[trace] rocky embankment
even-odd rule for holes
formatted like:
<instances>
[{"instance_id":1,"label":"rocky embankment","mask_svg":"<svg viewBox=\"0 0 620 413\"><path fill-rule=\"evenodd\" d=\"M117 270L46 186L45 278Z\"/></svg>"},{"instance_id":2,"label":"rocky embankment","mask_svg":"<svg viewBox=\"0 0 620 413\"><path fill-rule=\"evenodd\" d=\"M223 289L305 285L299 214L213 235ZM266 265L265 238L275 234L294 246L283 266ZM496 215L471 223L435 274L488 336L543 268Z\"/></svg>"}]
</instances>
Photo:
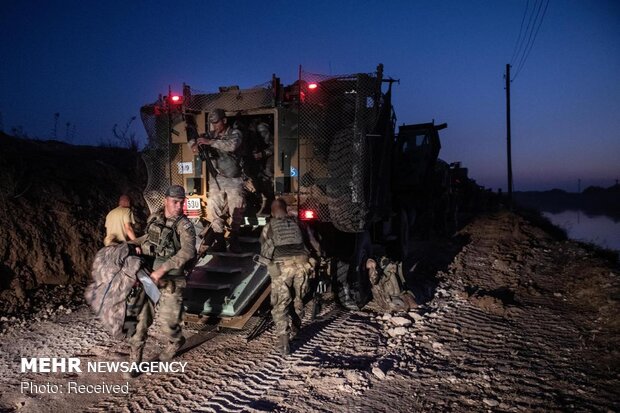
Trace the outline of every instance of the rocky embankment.
<instances>
[{"instance_id":1,"label":"rocky embankment","mask_svg":"<svg viewBox=\"0 0 620 413\"><path fill-rule=\"evenodd\" d=\"M95 253L102 245L105 214L115 206L121 193L129 193L137 207L137 211L145 210L140 188L144 186L145 172L138 153L118 148L75 146L53 141L35 141L0 135L0 200L2 207L0 211L0 314L1 320L17 319L33 312L42 318L50 305L53 310L61 304L69 305L89 276L91 263Z\"/></svg>"}]
</instances>

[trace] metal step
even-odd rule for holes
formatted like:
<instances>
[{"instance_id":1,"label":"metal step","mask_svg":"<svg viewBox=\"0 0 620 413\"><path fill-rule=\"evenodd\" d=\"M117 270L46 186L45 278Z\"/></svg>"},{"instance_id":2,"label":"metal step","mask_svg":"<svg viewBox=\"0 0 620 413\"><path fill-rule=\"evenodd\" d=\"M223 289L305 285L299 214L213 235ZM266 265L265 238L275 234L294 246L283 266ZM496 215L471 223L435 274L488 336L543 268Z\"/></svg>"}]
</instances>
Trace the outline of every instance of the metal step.
<instances>
[{"instance_id":1,"label":"metal step","mask_svg":"<svg viewBox=\"0 0 620 413\"><path fill-rule=\"evenodd\" d=\"M243 236L239 236L238 239L240 242L249 243L258 243L260 242L259 237Z\"/></svg>"},{"instance_id":2,"label":"metal step","mask_svg":"<svg viewBox=\"0 0 620 413\"><path fill-rule=\"evenodd\" d=\"M232 274L234 273L238 273L242 271L242 267L222 265L213 264L209 264L207 265L199 268L199 270L211 272L224 273Z\"/></svg>"},{"instance_id":3,"label":"metal step","mask_svg":"<svg viewBox=\"0 0 620 413\"><path fill-rule=\"evenodd\" d=\"M255 253L250 251L246 251L246 252L239 253L229 252L207 252L207 255L209 255L221 257L232 257L239 258L252 257L256 254Z\"/></svg>"},{"instance_id":4,"label":"metal step","mask_svg":"<svg viewBox=\"0 0 620 413\"><path fill-rule=\"evenodd\" d=\"M259 216L255 217L244 217L244 221L245 225L259 226L263 226L267 224L266 216Z\"/></svg>"},{"instance_id":5,"label":"metal step","mask_svg":"<svg viewBox=\"0 0 620 413\"><path fill-rule=\"evenodd\" d=\"M220 283L208 282L198 280L194 281L192 280L187 282L187 287L190 288L206 289L213 290L226 290L234 288L232 284L224 284Z\"/></svg>"},{"instance_id":6,"label":"metal step","mask_svg":"<svg viewBox=\"0 0 620 413\"><path fill-rule=\"evenodd\" d=\"M250 258L208 256L209 260L203 265L196 268L190 275L188 281L188 287L184 291L184 299L187 304L190 313L216 317L235 317L240 315L249 305L253 304L255 299L269 282L269 276L266 268L256 263Z\"/></svg>"}]
</instances>

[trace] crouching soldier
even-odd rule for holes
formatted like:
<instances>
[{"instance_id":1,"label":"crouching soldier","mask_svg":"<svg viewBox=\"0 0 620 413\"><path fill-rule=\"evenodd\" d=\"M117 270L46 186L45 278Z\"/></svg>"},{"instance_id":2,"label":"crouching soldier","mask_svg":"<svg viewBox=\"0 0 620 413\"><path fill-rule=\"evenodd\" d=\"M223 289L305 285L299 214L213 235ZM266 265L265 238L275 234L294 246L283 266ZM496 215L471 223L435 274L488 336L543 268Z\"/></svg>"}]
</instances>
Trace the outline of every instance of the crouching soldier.
<instances>
[{"instance_id":1,"label":"crouching soldier","mask_svg":"<svg viewBox=\"0 0 620 413\"><path fill-rule=\"evenodd\" d=\"M162 329L169 342L158 358L162 361L170 361L185 342L181 325L183 311L182 294L185 284L184 267L196 255L195 246L196 239L194 226L182 212L185 195L184 187L173 185L165 193L164 207L149 217L145 235L131 242L144 258L146 266L152 270L150 277L160 288L161 296L158 303L158 308L162 322ZM154 310L153 305L145 296L144 289L140 289L137 297L131 297L127 309L133 308L136 313L136 326L128 334L131 349L130 362L141 362L148 329L153 322Z\"/></svg>"},{"instance_id":2,"label":"crouching soldier","mask_svg":"<svg viewBox=\"0 0 620 413\"><path fill-rule=\"evenodd\" d=\"M261 243L261 254L263 258L267 259L269 272L271 279L271 291L272 317L274 322L277 339L277 348L283 354L290 354L289 340L294 338L299 331L303 317L304 304L303 299L309 290L309 277L312 268L309 262L309 250L306 248L302 231L295 217L287 215L287 204L282 199L275 199L271 205L271 220L263 229L260 239Z\"/></svg>"},{"instance_id":3,"label":"crouching soldier","mask_svg":"<svg viewBox=\"0 0 620 413\"><path fill-rule=\"evenodd\" d=\"M397 263L390 261L387 257L383 257L377 261L373 259L368 259L366 263L366 267L368 271L373 298L376 305L382 310L387 312L400 311L407 311L418 306L413 295L410 291L401 288L401 283L404 284L404 279L402 276L402 264Z\"/></svg>"}]
</instances>

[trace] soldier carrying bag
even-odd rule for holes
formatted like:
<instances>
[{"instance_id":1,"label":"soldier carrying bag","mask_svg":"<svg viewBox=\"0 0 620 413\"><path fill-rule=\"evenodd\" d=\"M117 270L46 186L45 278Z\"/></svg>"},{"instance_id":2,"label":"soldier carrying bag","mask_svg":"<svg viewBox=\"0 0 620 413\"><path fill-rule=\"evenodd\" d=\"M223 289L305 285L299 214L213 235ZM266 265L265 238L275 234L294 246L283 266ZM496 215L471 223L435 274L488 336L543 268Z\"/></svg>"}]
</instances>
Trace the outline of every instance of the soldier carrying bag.
<instances>
[{"instance_id":1,"label":"soldier carrying bag","mask_svg":"<svg viewBox=\"0 0 620 413\"><path fill-rule=\"evenodd\" d=\"M131 246L125 243L103 247L96 255L93 264L91 273L93 281L87 288L85 292L85 299L112 337L120 338L126 335L125 327L127 300L137 284L137 274L142 266L141 258L131 254Z\"/></svg>"}]
</instances>

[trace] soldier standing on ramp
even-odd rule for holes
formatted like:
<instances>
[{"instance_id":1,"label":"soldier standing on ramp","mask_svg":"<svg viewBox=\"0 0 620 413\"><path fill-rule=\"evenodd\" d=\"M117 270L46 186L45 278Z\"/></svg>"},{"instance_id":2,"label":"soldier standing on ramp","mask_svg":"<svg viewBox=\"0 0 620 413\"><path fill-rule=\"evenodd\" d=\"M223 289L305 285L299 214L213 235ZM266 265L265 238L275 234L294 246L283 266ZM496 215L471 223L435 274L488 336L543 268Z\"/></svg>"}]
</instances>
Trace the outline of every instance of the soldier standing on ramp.
<instances>
[{"instance_id":1,"label":"soldier standing on ramp","mask_svg":"<svg viewBox=\"0 0 620 413\"><path fill-rule=\"evenodd\" d=\"M161 292L161 297L158 304L158 310L162 319L162 331L169 338L169 342L158 358L162 361L170 361L185 342L182 332L181 323L183 311L182 300L182 293L186 283L184 275L184 267L196 254L195 246L196 238L194 226L182 212L185 195L184 188L178 185L174 185L166 189L164 207L149 217L145 235L131 242L137 246L138 253L143 255L147 263L153 270L150 275L152 280L159 285ZM144 288L136 297L131 297L128 308L134 307L139 311L134 333L128 338L131 347L130 362L141 362L148 329L153 321L154 308L152 303L145 296ZM141 307L134 304L144 302Z\"/></svg>"},{"instance_id":2,"label":"soldier standing on ramp","mask_svg":"<svg viewBox=\"0 0 620 413\"><path fill-rule=\"evenodd\" d=\"M267 259L269 263L268 267L271 280L271 292L272 316L278 341L277 348L283 354L289 354L289 340L295 337L300 329L303 316L303 298L309 290L309 277L312 267L309 261L309 252L305 245L302 231L295 217L288 215L286 203L281 199L275 199L271 205L272 219L263 229L260 239L262 257ZM294 313L290 308L293 302Z\"/></svg>"},{"instance_id":3,"label":"soldier standing on ramp","mask_svg":"<svg viewBox=\"0 0 620 413\"><path fill-rule=\"evenodd\" d=\"M225 224L224 220L227 210L232 219L230 243L230 251L239 252L238 237L239 229L243 221L245 202L243 195L243 183L240 150L242 143L242 136L240 131L228 125L224 110L215 108L208 116L208 120L213 128L213 132L190 142L193 153L198 153L199 145L208 145L210 155L217 173L217 177L210 175L209 180L209 197L207 205L207 212L213 233L209 235L214 239L205 239L205 245L212 245L208 250L221 252L226 250L224 235Z\"/></svg>"}]
</instances>

